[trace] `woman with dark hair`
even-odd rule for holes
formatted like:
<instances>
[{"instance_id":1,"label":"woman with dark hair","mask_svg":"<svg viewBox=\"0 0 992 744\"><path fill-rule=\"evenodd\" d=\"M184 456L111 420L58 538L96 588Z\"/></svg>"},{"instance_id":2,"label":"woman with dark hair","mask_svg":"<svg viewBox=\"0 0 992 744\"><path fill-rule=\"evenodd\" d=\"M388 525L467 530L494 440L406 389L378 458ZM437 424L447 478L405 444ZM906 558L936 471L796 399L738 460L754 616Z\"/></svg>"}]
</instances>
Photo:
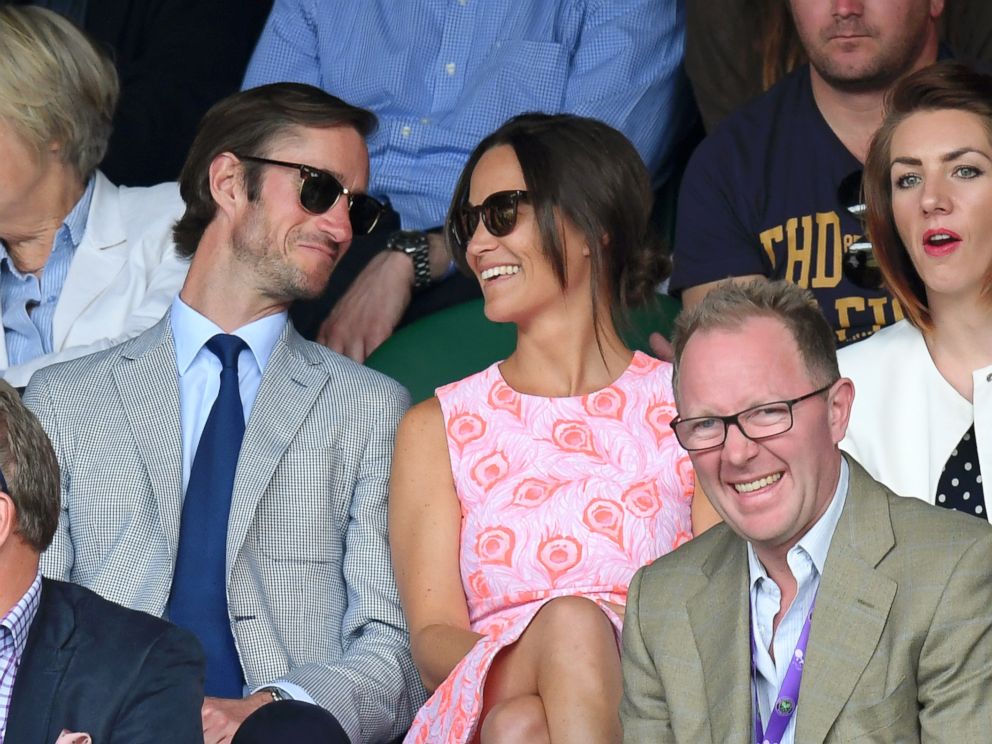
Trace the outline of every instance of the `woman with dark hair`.
<instances>
[{"instance_id":1,"label":"woman with dark hair","mask_svg":"<svg viewBox=\"0 0 992 744\"><path fill-rule=\"evenodd\" d=\"M988 519L988 507L984 498L983 476L992 473L992 78L955 63L940 63L909 76L892 91L884 123L874 138L866 163L864 182L869 235L887 286L902 306L906 319L839 353L841 372L855 381L857 396L844 446L876 477L895 492Z\"/></svg>"},{"instance_id":2,"label":"woman with dark hair","mask_svg":"<svg viewBox=\"0 0 992 744\"><path fill-rule=\"evenodd\" d=\"M517 325L517 348L505 361L437 391L437 397L412 408L400 426L392 471L390 531L394 565L411 636L413 658L427 687L436 691L415 720L407 742L620 741L618 708L621 692L619 637L628 582L637 568L691 538L692 466L667 425L675 415L670 365L626 348L616 330L616 315L652 293L667 265L648 235L651 193L647 171L633 147L620 133L599 122L574 116L527 114L512 119L475 148L458 183L446 223L446 237L456 262L480 281L489 319Z\"/></svg>"}]
</instances>

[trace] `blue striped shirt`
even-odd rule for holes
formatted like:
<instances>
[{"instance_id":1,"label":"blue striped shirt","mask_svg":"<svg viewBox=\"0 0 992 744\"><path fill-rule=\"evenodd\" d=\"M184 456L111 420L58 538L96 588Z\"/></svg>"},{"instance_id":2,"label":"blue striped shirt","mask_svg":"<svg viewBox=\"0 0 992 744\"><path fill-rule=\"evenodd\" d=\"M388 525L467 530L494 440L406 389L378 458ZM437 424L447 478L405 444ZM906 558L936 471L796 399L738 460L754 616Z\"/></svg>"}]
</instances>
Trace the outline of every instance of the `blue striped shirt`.
<instances>
[{"instance_id":1,"label":"blue striped shirt","mask_svg":"<svg viewBox=\"0 0 992 744\"><path fill-rule=\"evenodd\" d=\"M29 628L37 613L40 601L42 581L40 571L25 594L7 613L0 621L0 742L4 741L16 675L25 649Z\"/></svg>"},{"instance_id":2,"label":"blue striped shirt","mask_svg":"<svg viewBox=\"0 0 992 744\"><path fill-rule=\"evenodd\" d=\"M53 351L53 320L57 304L75 252L84 236L96 178L91 177L80 199L67 216L56 234L52 250L39 277L33 274L24 274L17 270L4 244L0 240L0 305L2 311L8 367L23 364Z\"/></svg>"},{"instance_id":3,"label":"blue striped shirt","mask_svg":"<svg viewBox=\"0 0 992 744\"><path fill-rule=\"evenodd\" d=\"M783 680L790 664L804 624L816 594L830 545L846 500L849 482L849 465L841 456L841 467L837 486L830 505L821 517L787 554L786 560L797 583L797 593L791 605L786 611L773 635L773 619L781 607L781 590L768 576L749 542L747 549L749 566L752 630L757 650L755 661L757 672L757 696L762 725L766 727ZM801 712L802 695L800 686L800 705L784 733L780 744L794 744L796 721ZM774 647L774 659L769 652L769 647ZM814 610L813 621L815 625L816 615Z\"/></svg>"},{"instance_id":4,"label":"blue striped shirt","mask_svg":"<svg viewBox=\"0 0 992 744\"><path fill-rule=\"evenodd\" d=\"M442 224L460 170L476 143L513 115L530 111L569 112L601 119L623 131L632 140L652 172L658 171L672 143L680 135L688 96L681 67L684 48L684 15L680 0L315 0L276 0L242 84L246 88L284 80L310 83L378 114L380 125L368 142L371 164L370 193L390 200L406 229L424 229Z\"/></svg>"}]
</instances>

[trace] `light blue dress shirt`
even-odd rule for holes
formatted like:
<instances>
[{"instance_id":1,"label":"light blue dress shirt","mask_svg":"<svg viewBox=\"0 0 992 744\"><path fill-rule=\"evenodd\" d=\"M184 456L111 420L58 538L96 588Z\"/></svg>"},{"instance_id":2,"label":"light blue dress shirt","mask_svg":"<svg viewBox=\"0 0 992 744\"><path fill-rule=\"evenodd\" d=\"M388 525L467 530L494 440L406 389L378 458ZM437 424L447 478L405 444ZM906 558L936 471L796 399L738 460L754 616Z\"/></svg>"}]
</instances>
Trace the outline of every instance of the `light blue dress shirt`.
<instances>
[{"instance_id":1,"label":"light blue dress shirt","mask_svg":"<svg viewBox=\"0 0 992 744\"><path fill-rule=\"evenodd\" d=\"M58 301L73 258L85 232L96 179L91 177L82 195L67 216L56 234L51 252L39 277L29 273L24 275L16 269L5 245L0 240L0 304L2 311L8 367L23 364L53 351L53 320ZM34 307L29 313L29 304Z\"/></svg>"},{"instance_id":2,"label":"light blue dress shirt","mask_svg":"<svg viewBox=\"0 0 992 744\"><path fill-rule=\"evenodd\" d=\"M174 341L179 379L180 419L182 436L183 488L184 494L188 484L192 463L201 434L220 387L221 362L205 345L214 335L226 333L220 327L185 303L177 294L172 303L170 319ZM288 312L281 312L257 320L236 330L232 334L244 340L248 348L241 351L238 360L239 386L246 424L249 418L265 368L275 345L287 322Z\"/></svg>"},{"instance_id":3,"label":"light blue dress shirt","mask_svg":"<svg viewBox=\"0 0 992 744\"><path fill-rule=\"evenodd\" d=\"M189 306L177 295L172 304L170 319L174 341L179 382L182 447L182 482L184 494L188 483L193 460L204 426L220 389L221 362L205 345L210 338L225 331L200 313ZM246 424L254 404L266 366L275 346L287 323L288 312L280 312L252 322L235 330L233 334L244 340L248 348L241 351L238 358L239 387ZM302 687L285 681L276 681L269 684L280 688L287 697L312 703L313 699Z\"/></svg>"},{"instance_id":4,"label":"light blue dress shirt","mask_svg":"<svg viewBox=\"0 0 992 744\"><path fill-rule=\"evenodd\" d=\"M425 229L442 224L458 176L471 150L487 135L515 114L534 111L568 112L600 119L621 130L635 145L654 174L683 129L689 96L681 66L684 50L684 12L680 0L276 0L242 83L247 88L278 81L307 82L377 114L380 126L368 140L371 168L370 193L390 200L405 229Z\"/></svg>"},{"instance_id":5,"label":"light blue dress shirt","mask_svg":"<svg viewBox=\"0 0 992 744\"><path fill-rule=\"evenodd\" d=\"M0 621L0 743L4 740L16 677L27 642L29 631L40 605L42 578L40 571L23 596L6 614Z\"/></svg>"},{"instance_id":6,"label":"light blue dress shirt","mask_svg":"<svg viewBox=\"0 0 992 744\"><path fill-rule=\"evenodd\" d=\"M755 660L757 671L757 698L763 726L767 725L772 709L794 653L805 620L816 594L831 541L846 500L849 480L849 467L842 457L838 485L830 505L824 514L787 554L786 559L798 586L795 598L783 617L773 638L773 619L780 609L781 593L778 586L770 579L749 542L747 548L749 566L752 631L757 650ZM794 744L796 718L802 711L802 686L797 713L791 718L780 744ZM770 645L774 650L774 660L769 652ZM815 627L816 615L814 610L813 623Z\"/></svg>"}]
</instances>

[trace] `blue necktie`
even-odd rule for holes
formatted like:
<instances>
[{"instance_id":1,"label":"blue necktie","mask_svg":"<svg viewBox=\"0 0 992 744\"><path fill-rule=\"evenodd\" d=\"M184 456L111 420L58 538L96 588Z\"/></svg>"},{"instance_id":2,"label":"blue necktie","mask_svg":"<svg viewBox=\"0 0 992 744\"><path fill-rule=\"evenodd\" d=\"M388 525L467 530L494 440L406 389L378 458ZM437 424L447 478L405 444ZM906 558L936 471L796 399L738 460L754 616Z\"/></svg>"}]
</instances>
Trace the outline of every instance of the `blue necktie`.
<instances>
[{"instance_id":1,"label":"blue necktie","mask_svg":"<svg viewBox=\"0 0 992 744\"><path fill-rule=\"evenodd\" d=\"M209 414L197 447L183 504L176 563L169 609L170 620L194 633L202 644L206 657L205 694L216 697L241 698L244 684L242 670L230 626L226 595L226 541L231 500L237 463L244 432L244 416L238 381L238 354L247 346L243 340L233 335L217 334L204 345L221 360L220 390Z\"/></svg>"}]
</instances>

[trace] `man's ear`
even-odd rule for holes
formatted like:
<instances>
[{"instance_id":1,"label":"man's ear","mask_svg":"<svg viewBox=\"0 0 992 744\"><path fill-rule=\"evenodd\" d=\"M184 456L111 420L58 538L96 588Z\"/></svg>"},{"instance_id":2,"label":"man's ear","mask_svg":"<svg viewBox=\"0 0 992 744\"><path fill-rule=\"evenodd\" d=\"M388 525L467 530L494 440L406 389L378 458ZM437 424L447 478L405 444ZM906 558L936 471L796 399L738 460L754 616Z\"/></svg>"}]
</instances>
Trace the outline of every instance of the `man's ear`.
<instances>
[{"instance_id":1,"label":"man's ear","mask_svg":"<svg viewBox=\"0 0 992 744\"><path fill-rule=\"evenodd\" d=\"M210 164L208 174L208 181L212 197L220 210L229 216L242 205L247 203L247 197L244 174L244 169L240 160L230 152L225 152L217 155Z\"/></svg>"},{"instance_id":2,"label":"man's ear","mask_svg":"<svg viewBox=\"0 0 992 744\"><path fill-rule=\"evenodd\" d=\"M855 395L854 383L849 379L844 377L838 379L828 393L828 411L833 442L837 444L844 438L848 425Z\"/></svg>"},{"instance_id":3,"label":"man's ear","mask_svg":"<svg viewBox=\"0 0 992 744\"><path fill-rule=\"evenodd\" d=\"M5 545L16 531L17 527L17 513L16 508L12 499L6 492L0 491L0 546Z\"/></svg>"}]
</instances>

